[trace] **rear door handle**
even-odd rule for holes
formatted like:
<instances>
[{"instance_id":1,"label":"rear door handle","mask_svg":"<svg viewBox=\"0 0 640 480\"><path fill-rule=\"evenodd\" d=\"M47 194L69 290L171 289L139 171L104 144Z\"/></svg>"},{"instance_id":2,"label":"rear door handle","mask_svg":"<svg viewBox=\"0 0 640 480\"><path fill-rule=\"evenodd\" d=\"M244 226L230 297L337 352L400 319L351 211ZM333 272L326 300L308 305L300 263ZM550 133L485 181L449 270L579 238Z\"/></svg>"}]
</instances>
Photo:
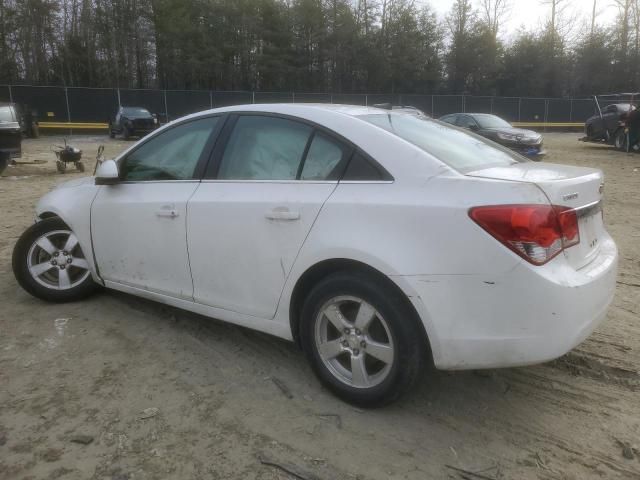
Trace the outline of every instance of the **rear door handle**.
<instances>
[{"instance_id":1,"label":"rear door handle","mask_svg":"<svg viewBox=\"0 0 640 480\"><path fill-rule=\"evenodd\" d=\"M176 209L174 205L164 205L160 208L161 209L156 211L156 216L161 217L174 218L179 216L179 214Z\"/></svg>"},{"instance_id":2,"label":"rear door handle","mask_svg":"<svg viewBox=\"0 0 640 480\"><path fill-rule=\"evenodd\" d=\"M287 208L281 207L277 207L265 213L265 217L270 220L294 221L300 219L300 213L296 211L291 211Z\"/></svg>"}]
</instances>

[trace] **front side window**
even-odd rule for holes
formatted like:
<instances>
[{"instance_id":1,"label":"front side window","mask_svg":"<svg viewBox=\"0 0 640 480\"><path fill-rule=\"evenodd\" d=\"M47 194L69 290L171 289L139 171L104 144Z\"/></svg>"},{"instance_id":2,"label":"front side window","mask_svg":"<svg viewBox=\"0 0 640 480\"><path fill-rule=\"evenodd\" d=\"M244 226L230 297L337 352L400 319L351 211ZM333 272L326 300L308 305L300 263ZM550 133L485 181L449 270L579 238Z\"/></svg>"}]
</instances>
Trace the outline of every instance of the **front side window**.
<instances>
[{"instance_id":1,"label":"front side window","mask_svg":"<svg viewBox=\"0 0 640 480\"><path fill-rule=\"evenodd\" d=\"M295 180L312 130L310 126L295 121L275 117L254 115L242 115L238 120L230 136L221 161L218 174L218 179L237 180Z\"/></svg>"},{"instance_id":2,"label":"front side window","mask_svg":"<svg viewBox=\"0 0 640 480\"><path fill-rule=\"evenodd\" d=\"M206 144L218 121L218 117L209 117L188 122L169 129L154 137L132 152L125 158L120 167L121 179L126 181L191 180L197 164L202 154Z\"/></svg>"},{"instance_id":3,"label":"front side window","mask_svg":"<svg viewBox=\"0 0 640 480\"><path fill-rule=\"evenodd\" d=\"M494 166L504 166L526 161L524 158L478 135L454 128L442 122L411 116L389 113L364 115L360 118L376 126L388 131L413 144L451 167L464 172Z\"/></svg>"}]
</instances>

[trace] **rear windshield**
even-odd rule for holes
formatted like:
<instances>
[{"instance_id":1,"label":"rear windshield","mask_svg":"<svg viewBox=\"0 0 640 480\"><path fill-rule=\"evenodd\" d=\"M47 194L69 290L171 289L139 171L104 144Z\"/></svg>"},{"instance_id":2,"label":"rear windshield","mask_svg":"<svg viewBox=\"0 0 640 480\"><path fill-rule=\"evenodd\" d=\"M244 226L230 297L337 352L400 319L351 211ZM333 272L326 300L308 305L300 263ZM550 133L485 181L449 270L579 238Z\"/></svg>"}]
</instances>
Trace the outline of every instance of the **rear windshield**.
<instances>
[{"instance_id":1,"label":"rear windshield","mask_svg":"<svg viewBox=\"0 0 640 480\"><path fill-rule=\"evenodd\" d=\"M495 166L504 166L526 161L525 158L477 135L451 126L445 123L422 117L389 113L390 114L373 114L358 116L363 120L386 130L415 145L451 167L464 172Z\"/></svg>"},{"instance_id":2,"label":"rear windshield","mask_svg":"<svg viewBox=\"0 0 640 480\"><path fill-rule=\"evenodd\" d=\"M123 107L123 113L126 115L148 116L152 116L151 115L148 110L144 109L145 108L133 107Z\"/></svg>"},{"instance_id":3,"label":"rear windshield","mask_svg":"<svg viewBox=\"0 0 640 480\"><path fill-rule=\"evenodd\" d=\"M13 108L9 106L0 106L0 122L15 122L16 120L14 117Z\"/></svg>"}]
</instances>

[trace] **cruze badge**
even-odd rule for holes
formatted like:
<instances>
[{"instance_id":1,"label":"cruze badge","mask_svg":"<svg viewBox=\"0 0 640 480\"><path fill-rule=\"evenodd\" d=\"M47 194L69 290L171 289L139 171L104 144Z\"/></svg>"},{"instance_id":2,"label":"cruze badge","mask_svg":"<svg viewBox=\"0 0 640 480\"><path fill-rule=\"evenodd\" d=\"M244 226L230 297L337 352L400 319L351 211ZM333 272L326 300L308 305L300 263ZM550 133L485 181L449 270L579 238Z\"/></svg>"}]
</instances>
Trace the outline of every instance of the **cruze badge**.
<instances>
[{"instance_id":1,"label":"cruze badge","mask_svg":"<svg viewBox=\"0 0 640 480\"><path fill-rule=\"evenodd\" d=\"M577 199L579 195L576 191L575 193L571 193L569 194L563 195L562 199L566 201L570 200Z\"/></svg>"}]
</instances>

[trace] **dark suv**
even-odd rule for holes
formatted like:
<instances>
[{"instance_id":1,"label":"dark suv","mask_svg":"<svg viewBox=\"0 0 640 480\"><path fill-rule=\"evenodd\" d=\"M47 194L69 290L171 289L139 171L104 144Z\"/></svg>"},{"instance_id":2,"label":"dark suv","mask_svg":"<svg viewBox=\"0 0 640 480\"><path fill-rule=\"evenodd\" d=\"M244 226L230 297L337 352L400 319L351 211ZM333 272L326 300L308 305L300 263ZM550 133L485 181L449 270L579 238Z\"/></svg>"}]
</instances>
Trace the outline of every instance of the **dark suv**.
<instances>
[{"instance_id":1,"label":"dark suv","mask_svg":"<svg viewBox=\"0 0 640 480\"><path fill-rule=\"evenodd\" d=\"M604 107L601 111L602 115L598 114L594 115L586 120L585 125L585 140L590 141L603 141L610 144L614 144L618 149L624 149L625 135L624 128L621 123L630 113L636 110L636 105L631 103L615 103Z\"/></svg>"},{"instance_id":2,"label":"dark suv","mask_svg":"<svg viewBox=\"0 0 640 480\"><path fill-rule=\"evenodd\" d=\"M21 157L22 149L22 137L27 136L31 138L37 138L39 135L39 127L36 114L27 108L22 109L17 104L4 103L0 103L0 172L2 172L7 165L12 159Z\"/></svg>"},{"instance_id":3,"label":"dark suv","mask_svg":"<svg viewBox=\"0 0 640 480\"><path fill-rule=\"evenodd\" d=\"M140 107L121 106L118 111L113 121L109 123L110 135L111 138L115 138L116 134L122 134L125 139L134 136L143 136L158 128L159 124L156 116L151 114L147 109Z\"/></svg>"}]
</instances>

